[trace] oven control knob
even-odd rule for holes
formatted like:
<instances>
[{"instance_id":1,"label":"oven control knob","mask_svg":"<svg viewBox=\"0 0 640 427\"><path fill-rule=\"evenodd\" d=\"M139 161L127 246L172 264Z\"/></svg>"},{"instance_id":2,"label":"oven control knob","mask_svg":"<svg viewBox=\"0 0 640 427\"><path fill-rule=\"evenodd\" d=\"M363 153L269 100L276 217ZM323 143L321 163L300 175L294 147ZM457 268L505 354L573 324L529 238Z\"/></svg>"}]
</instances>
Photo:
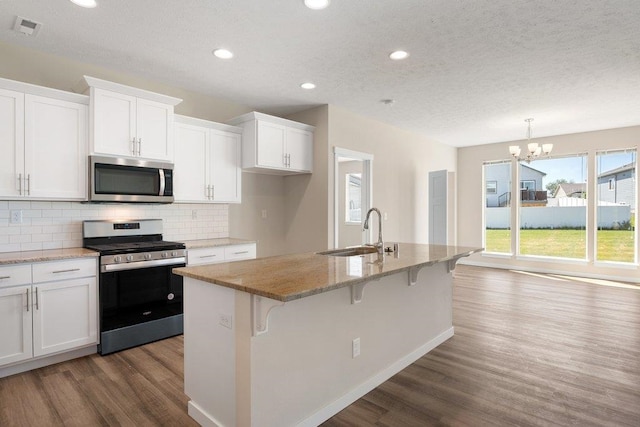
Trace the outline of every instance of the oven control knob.
<instances>
[{"instance_id":1,"label":"oven control knob","mask_svg":"<svg viewBox=\"0 0 640 427\"><path fill-rule=\"evenodd\" d=\"M172 254L173 257L177 257L178 256L178 252L177 251L173 251Z\"/></svg>"},{"instance_id":2,"label":"oven control knob","mask_svg":"<svg viewBox=\"0 0 640 427\"><path fill-rule=\"evenodd\" d=\"M115 256L113 260L114 260L115 263L120 263L122 260L121 256Z\"/></svg>"},{"instance_id":3,"label":"oven control knob","mask_svg":"<svg viewBox=\"0 0 640 427\"><path fill-rule=\"evenodd\" d=\"M150 253L146 253L144 256L144 257L146 260L150 260L151 259L151 255Z\"/></svg>"},{"instance_id":4,"label":"oven control knob","mask_svg":"<svg viewBox=\"0 0 640 427\"><path fill-rule=\"evenodd\" d=\"M173 300L175 296L173 293L169 293L167 296L168 301L169 300Z\"/></svg>"},{"instance_id":5,"label":"oven control knob","mask_svg":"<svg viewBox=\"0 0 640 427\"><path fill-rule=\"evenodd\" d=\"M127 261L129 262L133 261L134 258L133 255L127 255L126 258Z\"/></svg>"}]
</instances>

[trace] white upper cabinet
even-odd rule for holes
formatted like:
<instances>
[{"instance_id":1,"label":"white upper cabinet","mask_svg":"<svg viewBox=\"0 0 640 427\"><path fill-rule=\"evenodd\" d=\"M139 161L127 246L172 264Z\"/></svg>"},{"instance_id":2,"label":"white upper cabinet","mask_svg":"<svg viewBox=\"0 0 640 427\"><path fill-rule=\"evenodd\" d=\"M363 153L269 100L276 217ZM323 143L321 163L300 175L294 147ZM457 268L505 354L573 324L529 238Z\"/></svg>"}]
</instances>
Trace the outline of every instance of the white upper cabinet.
<instances>
[{"instance_id":1,"label":"white upper cabinet","mask_svg":"<svg viewBox=\"0 0 640 427\"><path fill-rule=\"evenodd\" d=\"M286 175L312 172L313 164L313 132L315 128L312 126L256 112L252 112L233 119L229 123L243 128L242 145L242 166L245 170L262 173Z\"/></svg>"},{"instance_id":2,"label":"white upper cabinet","mask_svg":"<svg viewBox=\"0 0 640 427\"><path fill-rule=\"evenodd\" d=\"M174 196L176 202L229 203L241 203L241 129L235 127L197 119L175 115L175 140L176 148L174 170Z\"/></svg>"},{"instance_id":3,"label":"white upper cabinet","mask_svg":"<svg viewBox=\"0 0 640 427\"><path fill-rule=\"evenodd\" d=\"M90 112L92 128L90 150L92 154L102 154L133 157L174 162L173 122L174 106L183 100L91 77L83 76L91 98Z\"/></svg>"},{"instance_id":4,"label":"white upper cabinet","mask_svg":"<svg viewBox=\"0 0 640 427\"><path fill-rule=\"evenodd\" d=\"M88 108L89 100L86 96L0 79L0 197L11 199L45 199L86 200L87 190L87 168Z\"/></svg>"}]
</instances>

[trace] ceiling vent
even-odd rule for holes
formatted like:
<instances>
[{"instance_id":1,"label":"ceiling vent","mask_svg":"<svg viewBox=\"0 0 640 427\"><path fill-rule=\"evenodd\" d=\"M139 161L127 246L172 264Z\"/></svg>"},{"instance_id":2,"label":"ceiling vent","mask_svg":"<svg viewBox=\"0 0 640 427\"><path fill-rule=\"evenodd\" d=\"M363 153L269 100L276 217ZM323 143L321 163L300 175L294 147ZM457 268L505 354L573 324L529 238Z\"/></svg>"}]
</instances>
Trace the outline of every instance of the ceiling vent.
<instances>
[{"instance_id":1,"label":"ceiling vent","mask_svg":"<svg viewBox=\"0 0 640 427\"><path fill-rule=\"evenodd\" d=\"M41 29L42 25L41 23L18 16L17 17L13 28L16 32L30 36L35 37Z\"/></svg>"}]
</instances>

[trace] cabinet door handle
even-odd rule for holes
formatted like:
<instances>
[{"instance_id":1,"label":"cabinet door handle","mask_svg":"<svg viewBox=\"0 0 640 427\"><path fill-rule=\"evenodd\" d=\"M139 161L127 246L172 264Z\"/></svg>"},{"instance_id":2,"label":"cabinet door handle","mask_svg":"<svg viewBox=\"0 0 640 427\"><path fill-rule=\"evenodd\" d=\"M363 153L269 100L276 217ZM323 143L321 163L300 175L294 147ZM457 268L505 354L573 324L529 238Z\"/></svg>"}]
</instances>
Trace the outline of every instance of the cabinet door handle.
<instances>
[{"instance_id":1,"label":"cabinet door handle","mask_svg":"<svg viewBox=\"0 0 640 427\"><path fill-rule=\"evenodd\" d=\"M26 289L26 310L27 312L31 311L29 309L29 289Z\"/></svg>"},{"instance_id":2,"label":"cabinet door handle","mask_svg":"<svg viewBox=\"0 0 640 427\"><path fill-rule=\"evenodd\" d=\"M141 138L138 138L138 150L137 155L140 156L141 156L141 145L142 141Z\"/></svg>"},{"instance_id":3,"label":"cabinet door handle","mask_svg":"<svg viewBox=\"0 0 640 427\"><path fill-rule=\"evenodd\" d=\"M234 252L234 255L247 254L250 252L248 251L242 251L238 252Z\"/></svg>"},{"instance_id":4,"label":"cabinet door handle","mask_svg":"<svg viewBox=\"0 0 640 427\"><path fill-rule=\"evenodd\" d=\"M39 304L38 291L38 287L36 287L35 290L35 302L36 310L39 310Z\"/></svg>"},{"instance_id":5,"label":"cabinet door handle","mask_svg":"<svg viewBox=\"0 0 640 427\"><path fill-rule=\"evenodd\" d=\"M211 185L211 200L214 200L215 198L215 186L213 185Z\"/></svg>"},{"instance_id":6,"label":"cabinet door handle","mask_svg":"<svg viewBox=\"0 0 640 427\"><path fill-rule=\"evenodd\" d=\"M132 155L135 156L136 154L136 139L134 136L132 139L132 147L131 152L132 150Z\"/></svg>"},{"instance_id":7,"label":"cabinet door handle","mask_svg":"<svg viewBox=\"0 0 640 427\"><path fill-rule=\"evenodd\" d=\"M6 279L10 279L12 277L10 276L0 276L0 280Z\"/></svg>"},{"instance_id":8,"label":"cabinet door handle","mask_svg":"<svg viewBox=\"0 0 640 427\"><path fill-rule=\"evenodd\" d=\"M30 195L30 174L27 174L26 181L26 195Z\"/></svg>"},{"instance_id":9,"label":"cabinet door handle","mask_svg":"<svg viewBox=\"0 0 640 427\"><path fill-rule=\"evenodd\" d=\"M80 271L80 268L75 268L73 269L69 269L53 271L52 273L54 274L65 273L71 272Z\"/></svg>"},{"instance_id":10,"label":"cabinet door handle","mask_svg":"<svg viewBox=\"0 0 640 427\"><path fill-rule=\"evenodd\" d=\"M283 161L284 167L287 167L287 156L286 152L283 156Z\"/></svg>"},{"instance_id":11,"label":"cabinet door handle","mask_svg":"<svg viewBox=\"0 0 640 427\"><path fill-rule=\"evenodd\" d=\"M291 154L288 154L287 156L288 160L287 163L287 167L291 167Z\"/></svg>"},{"instance_id":12,"label":"cabinet door handle","mask_svg":"<svg viewBox=\"0 0 640 427\"><path fill-rule=\"evenodd\" d=\"M21 172L18 176L18 185L19 195L22 195L22 176Z\"/></svg>"}]
</instances>

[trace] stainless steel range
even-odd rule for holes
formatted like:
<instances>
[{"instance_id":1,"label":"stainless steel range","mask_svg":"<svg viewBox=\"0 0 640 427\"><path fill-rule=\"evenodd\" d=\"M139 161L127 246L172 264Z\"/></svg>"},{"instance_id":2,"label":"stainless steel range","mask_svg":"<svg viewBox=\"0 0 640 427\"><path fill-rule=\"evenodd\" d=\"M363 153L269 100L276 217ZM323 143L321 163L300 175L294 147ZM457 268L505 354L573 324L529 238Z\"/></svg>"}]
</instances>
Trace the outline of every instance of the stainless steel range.
<instances>
[{"instance_id":1,"label":"stainless steel range","mask_svg":"<svg viewBox=\"0 0 640 427\"><path fill-rule=\"evenodd\" d=\"M185 266L186 252L184 243L164 241L162 237L162 220L158 219L143 220L105 221L83 221L83 247L100 252L99 299L100 323L100 343L97 351L103 355L183 333L183 278L172 273L173 268Z\"/></svg>"}]
</instances>

